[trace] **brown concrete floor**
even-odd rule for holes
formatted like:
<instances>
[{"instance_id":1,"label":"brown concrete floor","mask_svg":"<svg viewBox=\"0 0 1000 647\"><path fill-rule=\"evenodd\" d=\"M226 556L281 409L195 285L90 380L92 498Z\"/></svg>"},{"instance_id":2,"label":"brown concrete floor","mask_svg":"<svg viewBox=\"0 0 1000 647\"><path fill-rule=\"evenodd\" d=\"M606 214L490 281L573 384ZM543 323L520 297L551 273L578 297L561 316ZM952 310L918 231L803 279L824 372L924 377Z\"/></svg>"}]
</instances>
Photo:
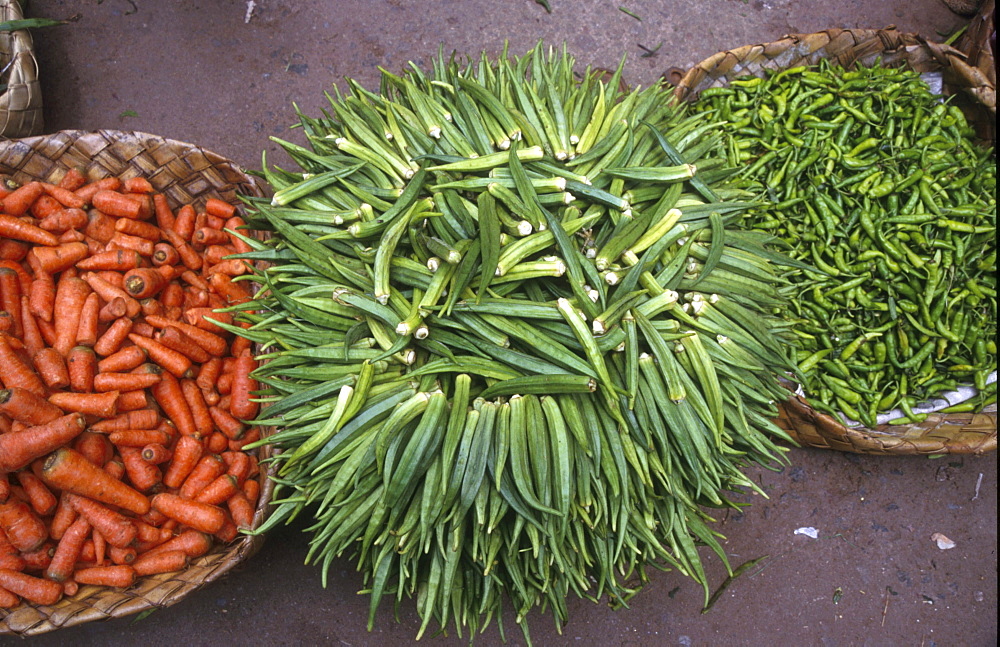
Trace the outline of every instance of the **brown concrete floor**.
<instances>
[{"instance_id":1,"label":"brown concrete floor","mask_svg":"<svg viewBox=\"0 0 1000 647\"><path fill-rule=\"evenodd\" d=\"M395 72L411 60L424 66L441 46L464 53L497 52L508 38L513 52L524 51L540 38L554 45L565 41L581 65L613 67L624 52L630 56L625 75L630 83L650 83L671 66L686 67L719 50L832 27L875 28L891 25L938 40L964 22L937 0L552 0L552 15L530 0L332 0L259 0L248 22L246 1L31 0L28 14L55 18L80 17L73 24L35 33L46 107L46 130L107 128L144 131L199 144L251 168L259 168L262 150L278 160L270 135L294 140L292 102L314 115L325 105L324 91L347 75L375 88L378 65ZM790 469L751 472L770 498L753 497L750 508L721 517L717 529L729 538L723 543L733 565L768 554L761 567L739 577L708 614L701 614L702 590L675 573L657 573L628 609L616 610L577 599L570 602L570 622L559 636L549 618L538 612L529 618L536 645L995 645L997 633L997 457L881 458L812 450L793 450ZM411 601L400 606L397 623L384 605L374 632L366 632L367 597L356 595L362 580L347 560L333 564L327 589L321 587L317 568L303 566L306 538L298 525L272 532L260 553L221 580L141 620L131 617L73 627L30 639L36 645L411 645L419 623ZM725 578L718 559L705 555L713 588ZM930 536L939 531L957 542L956 548L942 552ZM424 637L431 645L461 645L469 639L452 636ZM524 644L511 616L505 618L509 645ZM501 642L495 624L476 640L484 646ZM793 532L808 525L819 530L817 540ZM652 49L662 41L656 57L641 58L640 44ZM622 4L641 17L641 22L618 10ZM17 638L0 638L0 646L21 644Z\"/></svg>"}]
</instances>

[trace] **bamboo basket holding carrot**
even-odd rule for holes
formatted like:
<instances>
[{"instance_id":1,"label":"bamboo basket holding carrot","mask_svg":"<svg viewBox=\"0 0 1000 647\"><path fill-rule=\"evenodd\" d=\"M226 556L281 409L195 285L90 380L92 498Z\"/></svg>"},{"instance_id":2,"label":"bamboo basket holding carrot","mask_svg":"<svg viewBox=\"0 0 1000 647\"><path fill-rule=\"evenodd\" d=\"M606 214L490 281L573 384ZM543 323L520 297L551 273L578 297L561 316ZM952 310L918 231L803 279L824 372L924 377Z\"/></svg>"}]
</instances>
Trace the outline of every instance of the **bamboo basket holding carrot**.
<instances>
[{"instance_id":1,"label":"bamboo basket holding carrot","mask_svg":"<svg viewBox=\"0 0 1000 647\"><path fill-rule=\"evenodd\" d=\"M717 53L692 67L676 84L675 95L680 99L690 101L709 96L706 92L726 92L738 78L752 82L826 64L854 71L876 65L886 68L901 68L921 75L940 76L942 94L965 115L981 142L988 146L993 143L996 114L995 75L960 49L888 28L879 30L856 30L832 29L810 34L792 34L774 42L750 45ZM777 423L804 446L867 454L899 455L980 454L997 449L996 402L958 412L933 410L920 415L921 420L900 424L847 424L837 416L821 409L799 392L781 405ZM794 175L800 178L806 175L798 169ZM990 381L995 379L995 355L994 368ZM978 393L986 393L980 384ZM995 164L995 158L984 163Z\"/></svg>"},{"instance_id":2,"label":"bamboo basket holding carrot","mask_svg":"<svg viewBox=\"0 0 1000 647\"><path fill-rule=\"evenodd\" d=\"M271 453L266 445L252 454L241 450L251 437L243 431L267 432L241 421L254 417L254 408L227 395L209 405L207 394L227 383L245 383L245 376L234 374L236 345L201 326L201 315L219 307L209 301L187 320L176 320L179 285L198 292L247 289L184 265L183 257L208 269L209 246L190 243L213 209L229 215L241 196L262 196L261 188L234 163L194 145L144 133L64 131L45 136L0 142L0 173L18 187L42 185L66 207L43 216L36 195L34 210L22 215L7 186L0 231L0 312L0 381L0 418L11 428L0 430L0 529L0 547L18 542L21 552L0 551L0 634L28 636L83 623L169 606L225 574L259 550L262 536L240 534L237 529L255 529L263 522L273 488L265 469L253 466ZM49 288L62 304L30 366L19 377L8 365L24 363L25 351L40 338L18 326L45 301L45 285L27 286L19 305L9 298L31 278L19 263L8 260L19 256L41 275L60 276ZM36 545L39 519L46 527L61 524L59 540L41 543L45 566L17 571ZM73 208L74 196L58 191L65 178L79 174L81 205ZM91 237L66 234L80 229L117 242L97 248ZM115 452L103 470L86 458L94 452ZM156 538L150 540L151 524L137 522L155 517L167 522ZM15 522L26 506L35 508L27 526ZM94 211L107 214L102 235L96 232ZM86 550L98 550L98 536L107 560L91 560ZM225 255L221 237L214 255ZM109 475L111 464L118 465L118 478ZM104 481L101 489L92 488L93 478Z\"/></svg>"},{"instance_id":3,"label":"bamboo basket holding carrot","mask_svg":"<svg viewBox=\"0 0 1000 647\"><path fill-rule=\"evenodd\" d=\"M0 93L0 137L23 137L40 133L43 127L42 96L32 36L26 28L9 32L0 32L0 69L5 70L3 76L5 88ZM24 19L20 0L0 0L0 22Z\"/></svg>"}]
</instances>

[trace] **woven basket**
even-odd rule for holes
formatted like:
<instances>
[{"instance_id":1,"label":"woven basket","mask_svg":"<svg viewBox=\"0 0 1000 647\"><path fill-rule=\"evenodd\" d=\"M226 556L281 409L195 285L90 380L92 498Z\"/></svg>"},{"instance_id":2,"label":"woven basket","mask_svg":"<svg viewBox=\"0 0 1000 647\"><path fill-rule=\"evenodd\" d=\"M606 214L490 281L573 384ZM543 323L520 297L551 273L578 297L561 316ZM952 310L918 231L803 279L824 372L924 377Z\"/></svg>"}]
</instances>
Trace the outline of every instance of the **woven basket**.
<instances>
[{"instance_id":1,"label":"woven basket","mask_svg":"<svg viewBox=\"0 0 1000 647\"><path fill-rule=\"evenodd\" d=\"M157 191L166 195L173 208L190 203L200 205L211 196L236 204L238 195L262 196L259 186L235 164L216 154L193 145L143 133L110 131L62 131L50 135L0 142L0 171L23 182L32 179L58 181L69 168L77 167L90 179L113 176L124 179L141 175L149 179ZM12 609L0 609L0 635L10 634L28 636L95 620L126 616L149 609L166 607L178 602L188 594L219 578L260 549L264 537L242 535L233 542L192 561L185 571L144 577L127 590L82 585L77 595L65 598L52 607L24 603ZM260 476L261 492L253 523L255 529L264 521L274 485L262 469ZM270 452L265 445L258 457L266 458Z\"/></svg>"},{"instance_id":2,"label":"woven basket","mask_svg":"<svg viewBox=\"0 0 1000 647\"><path fill-rule=\"evenodd\" d=\"M33 40L27 29L10 32L0 32L0 69L10 68L0 77L7 82L7 89L0 94L0 136L12 138L39 134L43 128L42 97L38 74L38 67L33 51ZM0 0L0 22L24 18L19 0Z\"/></svg>"},{"instance_id":3,"label":"woven basket","mask_svg":"<svg viewBox=\"0 0 1000 647\"><path fill-rule=\"evenodd\" d=\"M930 42L919 36L888 28L879 30L855 30L833 29L815 33L787 35L776 42L752 45L718 53L689 69L675 86L675 96L681 100L692 100L704 89L725 86L732 79L747 75L763 76L765 71L816 64L824 58L849 69L856 63L870 65L877 61L887 66L908 66L920 73L941 72L946 93L954 96L985 141L992 141L996 116L995 74L989 75L968 60L965 53L951 46ZM776 422L801 445L856 453L903 455L926 454L979 454L997 449L996 405L978 414L931 414L922 423L911 425L880 425L873 429L845 426L839 420L815 410L801 396L793 396L781 406Z\"/></svg>"}]
</instances>

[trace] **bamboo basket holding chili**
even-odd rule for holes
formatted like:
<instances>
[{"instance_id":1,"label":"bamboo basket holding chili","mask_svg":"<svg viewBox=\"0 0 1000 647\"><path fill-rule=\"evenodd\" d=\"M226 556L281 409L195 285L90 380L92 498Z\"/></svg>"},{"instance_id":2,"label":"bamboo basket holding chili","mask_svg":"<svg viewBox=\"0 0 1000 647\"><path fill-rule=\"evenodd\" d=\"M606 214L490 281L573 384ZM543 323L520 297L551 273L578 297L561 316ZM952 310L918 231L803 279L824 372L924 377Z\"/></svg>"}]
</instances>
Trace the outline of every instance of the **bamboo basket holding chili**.
<instances>
[{"instance_id":1,"label":"bamboo basket holding chili","mask_svg":"<svg viewBox=\"0 0 1000 647\"><path fill-rule=\"evenodd\" d=\"M117 260L95 251L88 254L88 268L74 270L78 276L90 278L89 291L108 303L97 312L97 326L83 315L76 328L97 331L97 335L76 334L74 343L89 340L70 349L64 358L54 349L43 355L68 374L62 379L48 375L43 387L54 391L66 386L63 398L76 395L66 383L79 374L86 384L95 385L111 394L131 382L136 389L118 393L115 412L96 417L86 413L87 428L73 443L74 450L58 450L34 462L42 482L56 483L55 473L67 460L85 457L104 463L109 473L117 462L119 476L148 498L165 487L146 481L152 470L166 471L177 453L161 441L177 436L180 425L163 422L170 417L154 393L162 382L177 386L172 395L202 415L190 421L194 433L206 433L207 404L189 389L208 354L191 352L191 369L176 368L179 378L157 363L177 358L163 350L174 336L161 334L174 321L181 321L181 304L191 296L175 292L173 297L132 298L123 283L114 283L136 265L150 265L152 261L118 246ZM145 133L104 130L95 132L67 131L0 143L0 171L15 187L42 186L58 194L60 186L70 186L89 203L88 191L119 186L150 208L141 228L129 223L119 228L134 233L172 226L169 217L185 208L217 211L225 204L235 213L243 196L262 197L262 188L233 162L197 146ZM106 577L95 569L82 573L77 587L57 585L64 594L31 601L26 595L18 605L0 609L0 635L31 636L74 625L170 606L219 578L258 551L264 537L240 533L238 526L255 529L264 521L273 487L264 466L250 471L244 461L232 459L234 477L225 484L253 494L249 511L244 504L237 521L218 532L218 539L190 528L170 538L152 519L161 512L152 510L143 516L125 513L136 536L124 547L106 543L106 556L121 561L138 548L137 569L114 566L128 577ZM15 268L5 285L8 293L21 289L21 319L32 324L13 345L49 348L61 313L45 306L59 297L59 272L33 286L28 271L22 277ZM213 451L241 453L232 449L268 430L231 420L229 402L210 389L214 408L227 415L226 434L212 421ZM119 233L91 209L83 237L97 251ZM219 366L230 352L231 336L210 334L193 325L189 338L210 346ZM111 363L100 363L123 348L138 349L128 338L141 334L161 351L115 355ZM67 532L73 516L57 504L56 512L43 517L54 532ZM31 264L30 245L8 245L7 252ZM26 395L5 383L10 408ZM271 455L267 447L255 451L253 465ZM17 473L4 474L4 483L19 484ZM21 261L6 259L3 267L21 268ZM215 486L213 502L230 492ZM26 574L52 584L41 571ZM43 424L30 417L18 425ZM226 502L211 509L218 517ZM109 459L116 440L118 458ZM187 268L175 262L177 275ZM70 226L69 237L81 225ZM10 491L3 498L16 501ZM16 199L9 202L18 211Z\"/></svg>"},{"instance_id":2,"label":"bamboo basket holding chili","mask_svg":"<svg viewBox=\"0 0 1000 647\"><path fill-rule=\"evenodd\" d=\"M752 45L718 53L691 68L676 85L675 96L686 101L711 100L710 96L750 90L750 86L785 75L810 75L819 66L835 66L855 72L875 66L904 69L923 75L940 75L943 94L951 105L959 108L987 146L995 119L995 75L990 77L960 50L893 29L875 30L832 29L816 33L788 35L776 42ZM975 376L975 397L960 402L950 399L951 405L938 411L909 412L890 422L869 414L867 422L857 422L859 417L840 418L848 408L860 409L865 397L874 399L870 392L846 387L846 375L823 375L838 411L806 398L796 384L788 383L795 392L780 408L777 423L802 445L859 453L897 455L979 454L996 449L996 408L995 395L995 350L983 349L993 342L985 328L981 336L966 344L975 360L956 366ZM959 342L956 332L945 324L917 339L904 359L897 359L889 343L900 337L894 334L878 339L886 331L873 329L842 348L834 344L798 358L800 370L821 362L835 369L839 358L851 359L861 348L872 366L887 352L892 364L902 363L904 369L942 355L949 342ZM851 215L831 213L836 207L810 187L803 189L810 197L777 197L779 185L803 177L806 170L828 162L808 157L799 159L773 151L747 161L749 174L763 169L775 212L815 205L817 225L802 227L797 235L820 237L834 217ZM927 264L926 274L941 263L927 263L917 254L893 247L879 236L868 209L859 208L861 231L872 236L879 248L864 258L834 259L815 252L805 261L827 276L842 277L826 283L826 295L865 292L860 286L878 280L878 273L864 265L899 250L903 263ZM837 180L836 188L854 191L860 187L873 202L895 192L901 201L907 189L922 202L934 206L930 178L921 179L925 172L913 173L912 181L881 182L882 164L857 164L855 177ZM832 101L849 104L837 93L811 88L811 97L798 108L776 101L775 113L783 112L773 132L815 107L817 113ZM937 213L926 221L940 222L957 235L984 236L995 229L995 197L993 193L994 224L980 227L951 221ZM845 164L878 147L878 129L871 129L868 141L853 141L836 160ZM911 228L919 235L916 219L903 206L892 218L893 224ZM782 127L782 134L798 152L808 147L801 130L793 133ZM873 113L848 114L848 104L844 118L872 124ZM807 295L817 304L829 303L821 290ZM917 300L928 308L933 299L925 294ZM836 133L850 130L846 126L833 124ZM962 319L950 311L946 313L948 321ZM952 121L962 121L962 116L950 111ZM765 95L766 103L785 96ZM817 188L826 183L813 174ZM811 131L820 132L825 123L818 123ZM995 331L995 304L993 300L992 326ZM899 309L896 314L901 318L908 314ZM935 318L945 321L938 309ZM776 215L773 226L780 226ZM986 158L984 164L996 163Z\"/></svg>"}]
</instances>

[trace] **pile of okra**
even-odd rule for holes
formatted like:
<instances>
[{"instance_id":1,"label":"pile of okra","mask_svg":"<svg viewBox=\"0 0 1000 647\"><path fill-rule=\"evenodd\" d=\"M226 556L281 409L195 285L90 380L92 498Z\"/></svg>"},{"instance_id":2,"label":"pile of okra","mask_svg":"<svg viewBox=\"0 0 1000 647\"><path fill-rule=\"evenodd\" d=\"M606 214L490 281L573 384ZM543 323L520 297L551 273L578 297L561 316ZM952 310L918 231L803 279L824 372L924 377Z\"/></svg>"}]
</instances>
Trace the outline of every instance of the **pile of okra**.
<instances>
[{"instance_id":1,"label":"pile of okra","mask_svg":"<svg viewBox=\"0 0 1000 647\"><path fill-rule=\"evenodd\" d=\"M816 408L873 427L879 422L910 423L922 421L928 413L914 413L914 406L948 393L955 402L955 390L967 384L976 395L943 411L976 411L995 401L996 341L996 164L993 150L976 143L975 133L955 100L936 95L917 73L905 67L859 66L848 71L826 61L814 68L798 67L735 80L727 87L708 89L699 96L698 109L724 125L731 165L743 165L736 184L760 197L765 203L746 211L742 227L773 234L785 244L784 252L813 268L790 268L783 276L797 287L785 316L794 326L798 367L809 402Z\"/></svg>"}]
</instances>

